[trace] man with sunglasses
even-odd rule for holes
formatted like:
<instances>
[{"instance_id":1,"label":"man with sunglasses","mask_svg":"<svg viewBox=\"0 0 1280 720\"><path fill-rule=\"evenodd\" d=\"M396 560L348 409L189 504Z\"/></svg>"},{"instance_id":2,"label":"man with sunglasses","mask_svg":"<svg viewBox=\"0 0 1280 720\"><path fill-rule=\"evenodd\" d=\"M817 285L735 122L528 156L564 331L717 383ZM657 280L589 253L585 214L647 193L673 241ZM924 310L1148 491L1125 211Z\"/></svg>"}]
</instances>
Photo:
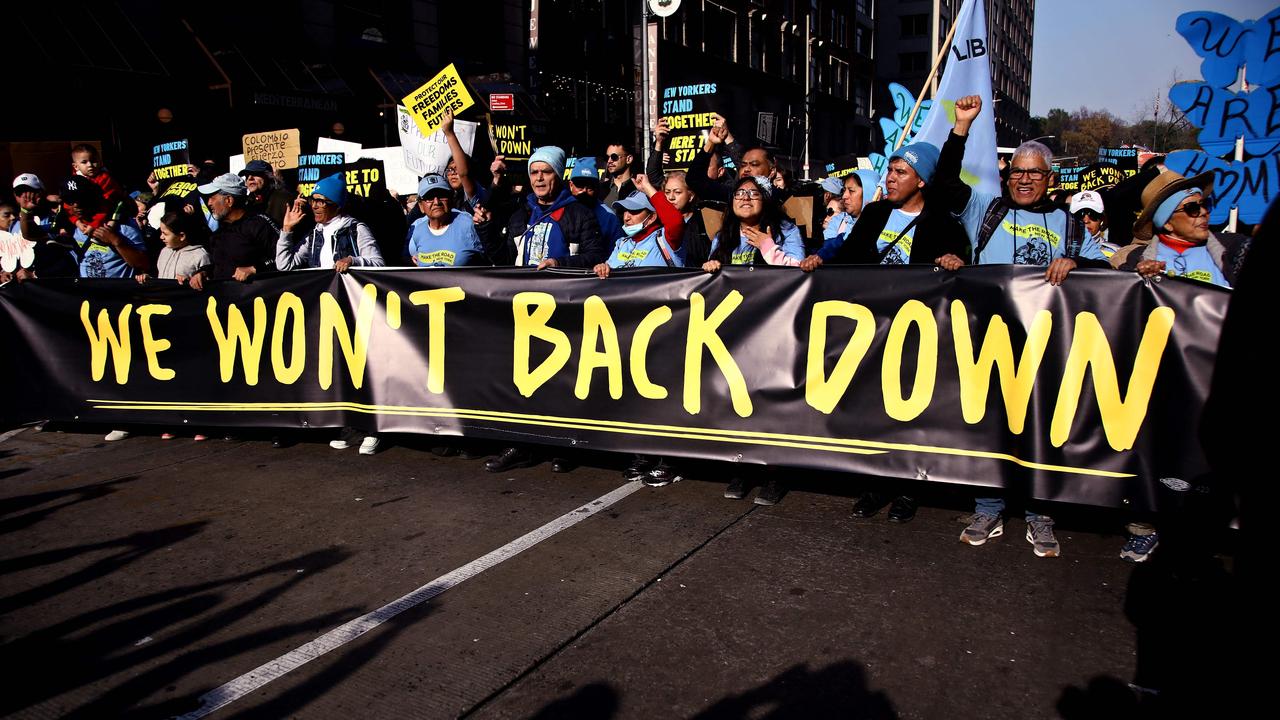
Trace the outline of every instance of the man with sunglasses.
<instances>
[{"instance_id":1,"label":"man with sunglasses","mask_svg":"<svg viewBox=\"0 0 1280 720\"><path fill-rule=\"evenodd\" d=\"M634 153L628 143L620 143L607 146L606 155L606 175L608 179L608 186L599 202L606 207L611 207L614 202L630 196L635 190L632 171L632 167L634 160Z\"/></svg>"},{"instance_id":2,"label":"man with sunglasses","mask_svg":"<svg viewBox=\"0 0 1280 720\"><path fill-rule=\"evenodd\" d=\"M1189 178L1172 171L1165 171L1149 183L1142 193L1144 210L1134 225L1135 243L1120 250L1110 260L1117 269L1137 272L1144 277L1166 274L1201 281L1228 288L1232 287L1250 244L1249 237L1232 233L1215 234L1209 230L1213 171Z\"/></svg>"},{"instance_id":3,"label":"man with sunglasses","mask_svg":"<svg viewBox=\"0 0 1280 720\"><path fill-rule=\"evenodd\" d=\"M1005 196L983 194L965 184L960 176L968 130L983 108L979 96L966 96L955 103L955 126L943 146L935 181L935 201L942 202L961 220L972 247L973 264L1014 264L1046 267L1045 281L1059 286L1073 269L1082 266L1107 267L1099 243L1087 237L1080 222L1048 198L1052 152L1040 142L1026 141L1015 150L1008 169ZM977 498L974 517L958 539L975 547L1003 534L1005 501L1003 497ZM1037 557L1058 557L1061 549L1053 532L1054 520L1027 507L1025 513L1027 528L1026 537ZM938 258L938 266L954 271L967 264L962 258L950 253Z\"/></svg>"},{"instance_id":4,"label":"man with sunglasses","mask_svg":"<svg viewBox=\"0 0 1280 720\"><path fill-rule=\"evenodd\" d=\"M193 289L202 290L206 281L234 279L246 283L256 272L275 270L276 245L281 231L269 217L248 211L248 191L244 179L237 175L228 173L216 177L208 183L197 187L197 191L203 196L212 216L218 221L218 226L211 236L207 247L212 263L190 277L188 283Z\"/></svg>"}]
</instances>

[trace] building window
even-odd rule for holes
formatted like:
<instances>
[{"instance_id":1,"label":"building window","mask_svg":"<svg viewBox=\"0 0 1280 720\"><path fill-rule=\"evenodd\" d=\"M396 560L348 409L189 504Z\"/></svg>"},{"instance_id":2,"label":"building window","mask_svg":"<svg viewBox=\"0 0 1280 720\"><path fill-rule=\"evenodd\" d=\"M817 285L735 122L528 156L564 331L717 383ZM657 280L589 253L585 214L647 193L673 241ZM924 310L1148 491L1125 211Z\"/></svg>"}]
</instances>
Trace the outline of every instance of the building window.
<instances>
[{"instance_id":1,"label":"building window","mask_svg":"<svg viewBox=\"0 0 1280 720\"><path fill-rule=\"evenodd\" d=\"M856 0L856 6L857 12L865 16L870 17L871 13L870 8L870 0Z\"/></svg>"},{"instance_id":2,"label":"building window","mask_svg":"<svg viewBox=\"0 0 1280 720\"><path fill-rule=\"evenodd\" d=\"M928 57L926 52L910 52L899 54L899 71L905 73L915 73L926 72L928 69Z\"/></svg>"},{"instance_id":3,"label":"building window","mask_svg":"<svg viewBox=\"0 0 1280 720\"><path fill-rule=\"evenodd\" d=\"M856 53L868 58L872 57L871 32L866 26L859 24L855 24L855 41L854 48Z\"/></svg>"},{"instance_id":4,"label":"building window","mask_svg":"<svg viewBox=\"0 0 1280 720\"><path fill-rule=\"evenodd\" d=\"M860 80L855 83L853 88L854 94L853 98L855 115L869 118L871 114L869 99L868 84L865 80Z\"/></svg>"},{"instance_id":5,"label":"building window","mask_svg":"<svg viewBox=\"0 0 1280 720\"><path fill-rule=\"evenodd\" d=\"M737 46L736 27L737 13L710 0L703 0L702 9L702 43L704 51L716 57L737 62Z\"/></svg>"},{"instance_id":6,"label":"building window","mask_svg":"<svg viewBox=\"0 0 1280 720\"><path fill-rule=\"evenodd\" d=\"M686 45L685 22L683 14L677 13L669 17L661 19L661 35L662 39L681 45Z\"/></svg>"},{"instance_id":7,"label":"building window","mask_svg":"<svg viewBox=\"0 0 1280 720\"><path fill-rule=\"evenodd\" d=\"M828 61L828 92L839 100L849 100L849 85L850 67L848 63L838 58L830 57Z\"/></svg>"},{"instance_id":8,"label":"building window","mask_svg":"<svg viewBox=\"0 0 1280 720\"><path fill-rule=\"evenodd\" d=\"M900 17L901 25L901 38L927 36L929 23L927 14L917 14L915 15L905 15Z\"/></svg>"},{"instance_id":9,"label":"building window","mask_svg":"<svg viewBox=\"0 0 1280 720\"><path fill-rule=\"evenodd\" d=\"M753 18L748 21L748 63L751 69L765 71L763 34L764 30L762 23Z\"/></svg>"}]
</instances>

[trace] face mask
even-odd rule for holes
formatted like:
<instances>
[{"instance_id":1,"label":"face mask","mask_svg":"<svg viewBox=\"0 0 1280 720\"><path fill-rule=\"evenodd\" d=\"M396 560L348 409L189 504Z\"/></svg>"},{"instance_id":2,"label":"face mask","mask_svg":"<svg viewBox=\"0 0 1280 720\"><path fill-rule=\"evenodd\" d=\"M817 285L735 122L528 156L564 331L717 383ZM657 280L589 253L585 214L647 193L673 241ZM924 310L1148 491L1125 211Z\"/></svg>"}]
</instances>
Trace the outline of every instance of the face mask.
<instances>
[{"instance_id":1,"label":"face mask","mask_svg":"<svg viewBox=\"0 0 1280 720\"><path fill-rule=\"evenodd\" d=\"M624 225L622 229L628 237L633 237L643 230L645 228L645 224L628 225Z\"/></svg>"}]
</instances>

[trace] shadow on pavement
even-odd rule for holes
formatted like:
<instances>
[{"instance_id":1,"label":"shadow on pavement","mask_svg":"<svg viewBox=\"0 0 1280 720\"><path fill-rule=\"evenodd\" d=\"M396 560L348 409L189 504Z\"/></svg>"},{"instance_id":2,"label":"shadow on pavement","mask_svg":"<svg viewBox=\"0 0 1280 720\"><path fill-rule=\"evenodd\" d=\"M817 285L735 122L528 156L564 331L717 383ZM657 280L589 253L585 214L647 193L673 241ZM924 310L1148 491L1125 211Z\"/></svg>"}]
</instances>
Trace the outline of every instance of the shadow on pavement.
<instances>
[{"instance_id":1,"label":"shadow on pavement","mask_svg":"<svg viewBox=\"0 0 1280 720\"><path fill-rule=\"evenodd\" d=\"M27 528L61 510L83 502L100 498L117 491L115 486L139 479L137 475L56 491L49 491L0 499L0 516L5 516L0 521L0 535ZM15 513L33 507L40 508L21 515L9 517ZM48 507L38 507L65 498L64 502ZM12 471L0 471L0 479L6 477L5 473L17 474Z\"/></svg>"},{"instance_id":2,"label":"shadow on pavement","mask_svg":"<svg viewBox=\"0 0 1280 720\"><path fill-rule=\"evenodd\" d=\"M619 704L619 696L613 686L606 682L598 681L580 688L570 696L553 701L531 716L531 720L608 720L616 714Z\"/></svg>"},{"instance_id":3,"label":"shadow on pavement","mask_svg":"<svg viewBox=\"0 0 1280 720\"><path fill-rule=\"evenodd\" d=\"M116 548L120 548L119 552L96 561L87 567L38 586L0 598L0 615L46 600L113 573L154 552L199 534L207 523L202 521L177 525L159 530L139 532L118 539L40 552L0 561L0 576L19 571L66 561L82 554Z\"/></svg>"},{"instance_id":4,"label":"shadow on pavement","mask_svg":"<svg viewBox=\"0 0 1280 720\"><path fill-rule=\"evenodd\" d=\"M694 717L698 720L728 720L836 717L858 719L888 719L898 717L886 694L868 689L865 669L859 662L844 660L812 671L807 664L793 666L763 685L743 693L724 698Z\"/></svg>"},{"instance_id":5,"label":"shadow on pavement","mask_svg":"<svg viewBox=\"0 0 1280 720\"><path fill-rule=\"evenodd\" d=\"M322 631L359 613L359 608L347 607L293 623L255 630L208 645L195 647L235 623L249 617L301 583L346 560L349 554L341 549L325 549L219 580L187 585L118 602L44 628L0 647L0 662L10 669L10 688L0 700L0 714L12 713L120 673L122 677L92 700L63 717L119 717L146 698L161 691L194 671L279 641ZM123 556L147 553L200 531L200 522L152 533L141 533L104 546L123 544L134 549L95 564L94 578L113 571L131 562ZM228 597L223 591L272 574L282 576L275 583L248 598L222 608ZM163 540L152 547L136 540L139 536Z\"/></svg>"}]
</instances>

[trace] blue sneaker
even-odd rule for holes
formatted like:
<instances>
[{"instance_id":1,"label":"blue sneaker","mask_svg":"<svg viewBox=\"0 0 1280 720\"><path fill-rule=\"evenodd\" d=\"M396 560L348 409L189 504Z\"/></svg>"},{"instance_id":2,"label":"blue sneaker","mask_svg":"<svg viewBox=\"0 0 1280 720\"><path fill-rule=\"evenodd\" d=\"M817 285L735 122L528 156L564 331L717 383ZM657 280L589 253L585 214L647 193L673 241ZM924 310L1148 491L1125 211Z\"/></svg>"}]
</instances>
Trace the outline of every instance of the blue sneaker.
<instances>
[{"instance_id":1,"label":"blue sneaker","mask_svg":"<svg viewBox=\"0 0 1280 720\"><path fill-rule=\"evenodd\" d=\"M1145 535L1131 535L1120 552L1120 557L1126 561L1136 563L1145 562L1158 545L1158 533L1153 532Z\"/></svg>"}]
</instances>

